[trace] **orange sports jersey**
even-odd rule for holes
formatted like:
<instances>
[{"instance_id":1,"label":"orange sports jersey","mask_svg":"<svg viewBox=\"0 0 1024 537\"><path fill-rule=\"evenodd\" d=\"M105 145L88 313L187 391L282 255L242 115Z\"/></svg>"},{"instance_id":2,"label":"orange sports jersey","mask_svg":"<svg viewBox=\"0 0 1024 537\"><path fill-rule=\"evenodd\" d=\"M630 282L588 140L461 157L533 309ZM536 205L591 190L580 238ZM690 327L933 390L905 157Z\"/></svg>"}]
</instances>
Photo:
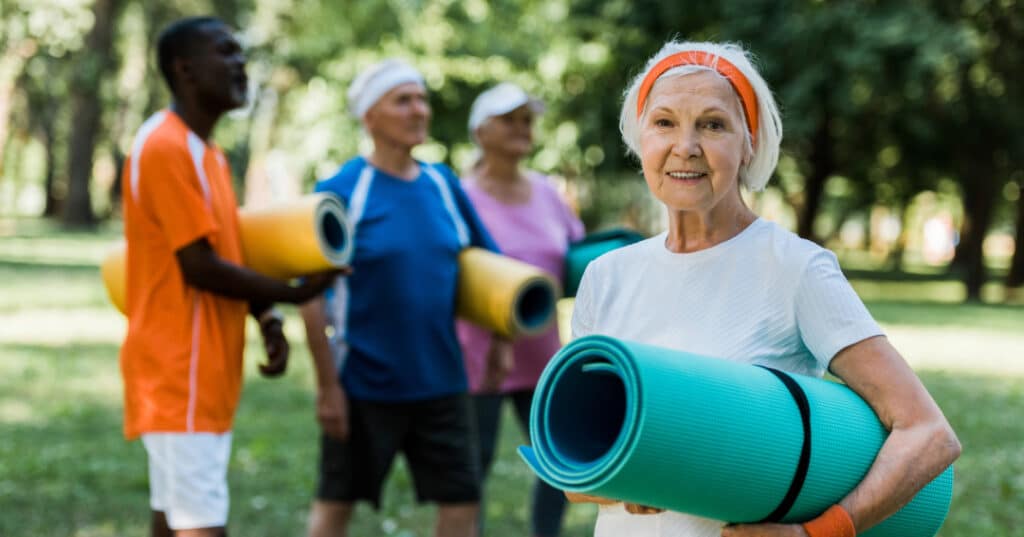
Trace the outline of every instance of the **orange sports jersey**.
<instances>
[{"instance_id":1,"label":"orange sports jersey","mask_svg":"<svg viewBox=\"0 0 1024 537\"><path fill-rule=\"evenodd\" d=\"M137 133L123 171L123 198L126 244L126 306L128 329L120 356L125 392L124 434L129 440L149 432L225 432L230 430L241 390L246 302L226 298L186 285L174 252L200 238L206 238L219 256L232 263L243 264L236 204L228 163L219 149L202 141L173 111L163 110L150 117Z\"/></svg>"}]
</instances>

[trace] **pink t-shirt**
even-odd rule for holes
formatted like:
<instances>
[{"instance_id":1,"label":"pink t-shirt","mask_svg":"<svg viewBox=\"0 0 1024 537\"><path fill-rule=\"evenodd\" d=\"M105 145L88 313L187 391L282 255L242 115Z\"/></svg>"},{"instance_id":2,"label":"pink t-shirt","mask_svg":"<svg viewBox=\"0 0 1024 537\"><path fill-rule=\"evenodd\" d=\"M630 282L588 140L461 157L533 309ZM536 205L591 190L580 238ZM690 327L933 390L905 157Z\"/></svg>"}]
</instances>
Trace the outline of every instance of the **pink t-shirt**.
<instances>
[{"instance_id":1,"label":"pink t-shirt","mask_svg":"<svg viewBox=\"0 0 1024 537\"><path fill-rule=\"evenodd\" d=\"M464 189L491 236L504 254L543 269L561 279L564 271L564 258L570 242L580 240L584 232L583 225L564 202L545 176L535 172L527 172L531 185L531 194L528 203L511 205L502 203L480 188L470 176L464 183ZM515 365L501 386L502 393L534 388L544 367L561 346L556 325L547 331L537 336L518 338L514 344ZM457 333L462 348L471 393L478 393L486 370L486 357L491 341L491 333L471 323L459 320L457 324Z\"/></svg>"}]
</instances>

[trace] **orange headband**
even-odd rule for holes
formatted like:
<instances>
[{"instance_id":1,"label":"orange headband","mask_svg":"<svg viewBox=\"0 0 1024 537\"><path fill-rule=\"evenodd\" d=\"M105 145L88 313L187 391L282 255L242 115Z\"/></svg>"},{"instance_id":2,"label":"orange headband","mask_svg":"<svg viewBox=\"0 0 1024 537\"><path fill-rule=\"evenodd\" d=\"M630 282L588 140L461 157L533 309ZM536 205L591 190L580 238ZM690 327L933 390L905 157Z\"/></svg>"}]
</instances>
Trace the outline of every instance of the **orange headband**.
<instances>
[{"instance_id":1,"label":"orange headband","mask_svg":"<svg viewBox=\"0 0 1024 537\"><path fill-rule=\"evenodd\" d=\"M745 75L734 65L724 58L701 51L682 51L673 54L659 61L646 75L639 89L637 108L637 118L641 116L648 95L656 80L669 69L686 65L698 65L711 68L726 78L740 97L751 136L752 143L756 142L756 134L758 130L758 111L756 94Z\"/></svg>"}]
</instances>

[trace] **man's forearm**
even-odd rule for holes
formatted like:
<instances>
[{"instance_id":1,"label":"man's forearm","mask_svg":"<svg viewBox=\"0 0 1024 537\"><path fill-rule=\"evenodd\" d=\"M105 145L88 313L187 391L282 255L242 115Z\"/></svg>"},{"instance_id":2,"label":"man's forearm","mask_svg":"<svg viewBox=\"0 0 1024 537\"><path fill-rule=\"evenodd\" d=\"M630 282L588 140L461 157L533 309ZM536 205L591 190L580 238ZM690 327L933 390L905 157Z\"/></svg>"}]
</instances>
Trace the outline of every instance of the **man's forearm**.
<instances>
[{"instance_id":1,"label":"man's forearm","mask_svg":"<svg viewBox=\"0 0 1024 537\"><path fill-rule=\"evenodd\" d=\"M310 351L317 380L317 384L320 388L338 383L337 372L327 336L325 331L327 326L326 317L324 313L325 301L322 297L317 297L303 305L300 310L305 326L308 346Z\"/></svg>"},{"instance_id":2,"label":"man's forearm","mask_svg":"<svg viewBox=\"0 0 1024 537\"><path fill-rule=\"evenodd\" d=\"M189 284L204 290L226 297L263 304L278 302L296 303L300 297L297 289L284 282L262 275L250 269L227 262L219 258L205 264L201 270L190 271L185 279Z\"/></svg>"}]
</instances>

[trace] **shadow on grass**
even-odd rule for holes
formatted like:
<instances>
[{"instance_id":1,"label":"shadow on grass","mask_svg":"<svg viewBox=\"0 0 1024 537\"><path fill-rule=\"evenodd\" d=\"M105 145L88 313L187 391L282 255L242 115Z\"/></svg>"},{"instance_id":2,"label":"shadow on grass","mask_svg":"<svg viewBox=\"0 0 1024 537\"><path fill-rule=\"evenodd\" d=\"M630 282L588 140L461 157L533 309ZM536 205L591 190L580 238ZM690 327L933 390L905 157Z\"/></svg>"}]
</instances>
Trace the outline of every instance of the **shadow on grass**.
<instances>
[{"instance_id":1,"label":"shadow on grass","mask_svg":"<svg viewBox=\"0 0 1024 537\"><path fill-rule=\"evenodd\" d=\"M883 282L899 282L914 283L937 282L963 282L964 275L959 271L938 269L933 272L910 272L898 270L875 270L844 267L842 271L848 279L862 279ZM986 283L1002 283L1009 271L1004 268L990 268L986 272Z\"/></svg>"},{"instance_id":2,"label":"shadow on grass","mask_svg":"<svg viewBox=\"0 0 1024 537\"><path fill-rule=\"evenodd\" d=\"M119 406L62 391L59 386L61 378L50 379L57 386L51 391L51 401L35 401L36 414L30 421L0 423L0 494L4 514L0 518L0 535L15 537L40 535L69 536L86 533L94 536L144 535L148 517L147 484L143 453L138 445L125 443L121 435L121 412ZM0 407L13 395L5 386L0 397Z\"/></svg>"},{"instance_id":3,"label":"shadow on grass","mask_svg":"<svg viewBox=\"0 0 1024 537\"><path fill-rule=\"evenodd\" d=\"M6 270L14 272L23 272L28 271L34 274L38 271L47 271L57 273L90 274L99 277L99 269L98 265L94 263L72 262L65 260L44 261L40 260L32 261L22 260L0 259L0 270Z\"/></svg>"},{"instance_id":4,"label":"shadow on grass","mask_svg":"<svg viewBox=\"0 0 1024 537\"><path fill-rule=\"evenodd\" d=\"M1001 331L1008 330L1019 333L1024 325L1024 307L1000 304L967 304L924 301L887 300L878 298L864 301L872 314L879 323L911 326L946 327L961 329L975 329Z\"/></svg>"},{"instance_id":5,"label":"shadow on grass","mask_svg":"<svg viewBox=\"0 0 1024 537\"><path fill-rule=\"evenodd\" d=\"M96 229L90 230L72 230L64 228L58 220L35 217L22 217L7 215L0 215L0 223L4 224L4 231L0 238L29 239L60 237L81 240L94 240L98 237L115 236L119 235L124 227L122 221L115 219L103 220L97 223Z\"/></svg>"},{"instance_id":6,"label":"shadow on grass","mask_svg":"<svg viewBox=\"0 0 1024 537\"><path fill-rule=\"evenodd\" d=\"M954 495L949 516L938 537L972 537L980 535L1004 537L1017 536L1024 525L1024 512L1020 508L1024 495L1024 453L1019 440L1024 437L1024 422L1020 418L1024 405L1024 379L934 372L924 372L920 376L954 428L963 446L963 454L955 465Z\"/></svg>"}]
</instances>

